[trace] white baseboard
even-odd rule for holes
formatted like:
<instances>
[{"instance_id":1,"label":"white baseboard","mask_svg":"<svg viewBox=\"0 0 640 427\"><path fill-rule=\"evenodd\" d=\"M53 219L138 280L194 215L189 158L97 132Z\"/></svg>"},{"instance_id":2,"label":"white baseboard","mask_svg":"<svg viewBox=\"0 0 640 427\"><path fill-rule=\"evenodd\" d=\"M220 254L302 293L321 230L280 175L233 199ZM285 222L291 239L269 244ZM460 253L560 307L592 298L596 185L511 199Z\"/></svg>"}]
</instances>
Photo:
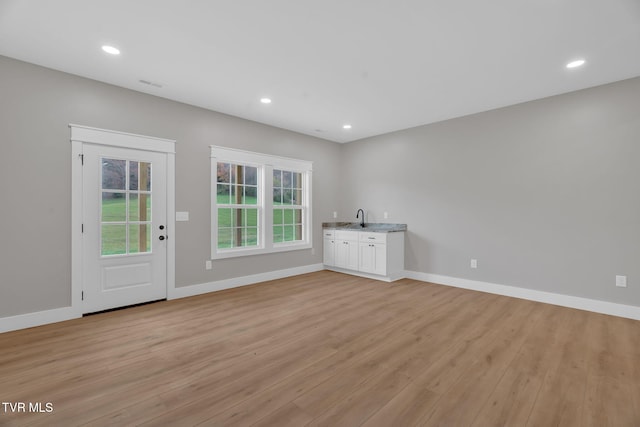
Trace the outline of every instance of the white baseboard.
<instances>
[{"instance_id":1,"label":"white baseboard","mask_svg":"<svg viewBox=\"0 0 640 427\"><path fill-rule=\"evenodd\" d=\"M405 277L412 279L433 283L478 291L523 299L578 309L637 320L640 320L640 307L585 298L542 291L505 285L491 283L453 277L419 272L411 271L406 271Z\"/></svg>"},{"instance_id":2,"label":"white baseboard","mask_svg":"<svg viewBox=\"0 0 640 427\"><path fill-rule=\"evenodd\" d=\"M324 269L323 264L314 264L303 266L240 277L226 279L200 284L170 289L168 299L175 299L193 296L206 293L249 285L271 280L273 280L319 271Z\"/></svg>"},{"instance_id":3,"label":"white baseboard","mask_svg":"<svg viewBox=\"0 0 640 427\"><path fill-rule=\"evenodd\" d=\"M69 320L81 317L79 313L71 307L63 307L49 310L30 313L8 317L0 318L0 333L8 332L23 329Z\"/></svg>"}]
</instances>

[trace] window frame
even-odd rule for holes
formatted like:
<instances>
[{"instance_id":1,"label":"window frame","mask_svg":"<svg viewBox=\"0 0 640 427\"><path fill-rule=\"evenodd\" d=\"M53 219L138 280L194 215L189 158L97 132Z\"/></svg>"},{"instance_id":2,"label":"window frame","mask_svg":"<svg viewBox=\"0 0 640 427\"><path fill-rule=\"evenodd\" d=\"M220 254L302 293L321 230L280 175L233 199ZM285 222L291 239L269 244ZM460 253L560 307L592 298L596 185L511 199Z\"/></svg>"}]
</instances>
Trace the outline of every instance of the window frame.
<instances>
[{"instance_id":1,"label":"window frame","mask_svg":"<svg viewBox=\"0 0 640 427\"><path fill-rule=\"evenodd\" d=\"M211 259L221 259L307 249L312 249L312 161L307 161L212 145L210 149L211 177L210 183L211 213ZM217 163L230 163L258 167L258 197L257 201L258 215L258 246L227 248L218 248L218 216L217 191ZM278 169L301 173L302 179L302 206L303 241L273 242L273 169Z\"/></svg>"}]
</instances>

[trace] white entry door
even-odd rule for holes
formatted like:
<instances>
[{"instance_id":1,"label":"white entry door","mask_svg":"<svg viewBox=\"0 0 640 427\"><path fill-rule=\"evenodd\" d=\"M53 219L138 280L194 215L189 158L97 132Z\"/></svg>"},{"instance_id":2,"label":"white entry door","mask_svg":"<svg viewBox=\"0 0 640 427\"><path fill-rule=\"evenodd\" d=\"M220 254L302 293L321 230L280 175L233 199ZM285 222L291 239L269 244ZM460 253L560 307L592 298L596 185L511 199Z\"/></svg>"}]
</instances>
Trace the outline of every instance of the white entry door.
<instances>
[{"instance_id":1,"label":"white entry door","mask_svg":"<svg viewBox=\"0 0 640 427\"><path fill-rule=\"evenodd\" d=\"M167 298L167 199L167 155L163 153L84 143L82 149L83 158L82 267L82 295L83 313L87 313Z\"/></svg>"}]
</instances>

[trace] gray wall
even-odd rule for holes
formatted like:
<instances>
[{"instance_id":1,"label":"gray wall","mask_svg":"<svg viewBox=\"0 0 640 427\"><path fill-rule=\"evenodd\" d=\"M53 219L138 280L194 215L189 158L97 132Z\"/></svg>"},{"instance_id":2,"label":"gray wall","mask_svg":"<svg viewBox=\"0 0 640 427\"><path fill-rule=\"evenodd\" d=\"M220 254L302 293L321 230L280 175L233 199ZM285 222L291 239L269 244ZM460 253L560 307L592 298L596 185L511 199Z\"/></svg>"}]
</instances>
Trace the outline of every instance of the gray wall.
<instances>
[{"instance_id":1,"label":"gray wall","mask_svg":"<svg viewBox=\"0 0 640 427\"><path fill-rule=\"evenodd\" d=\"M176 149L176 210L190 212L190 221L176 223L176 285L182 286L318 263L322 262L321 219L330 217L338 203L333 194L339 184L335 166L341 147L337 144L78 77L0 56L0 240L0 317L70 306L71 236L70 212L71 204L71 153L69 123L79 124L177 140ZM205 260L210 258L210 149L211 144L226 146L314 161L313 193L314 201L314 251L307 250L213 262L213 271L204 270Z\"/></svg>"},{"instance_id":2,"label":"gray wall","mask_svg":"<svg viewBox=\"0 0 640 427\"><path fill-rule=\"evenodd\" d=\"M176 224L176 284L182 286L322 262L320 222L331 219L331 212L337 210L341 219L354 221L357 208L365 208L370 222L407 222L406 269L510 285L640 306L640 166L640 78L341 145L85 79L0 56L0 278L0 318L70 305L70 196L71 165L68 123L74 123L177 140L176 173L176 209L190 212L191 221ZM217 261L212 272L203 268L210 254L209 147L214 144L314 161L314 252L309 250ZM614 287L615 274L628 275L629 288ZM469 269L469 258L478 258L479 269ZM384 210L391 216L383 220Z\"/></svg>"},{"instance_id":3,"label":"gray wall","mask_svg":"<svg viewBox=\"0 0 640 427\"><path fill-rule=\"evenodd\" d=\"M407 222L406 269L640 306L640 77L629 80L363 140L345 145L342 150L346 184L342 191L340 217L352 221L358 208L367 209L370 222ZM628 275L628 288L615 288L615 275ZM478 270L469 269L470 258L478 258ZM383 220L383 211L389 211L389 220Z\"/></svg>"}]
</instances>

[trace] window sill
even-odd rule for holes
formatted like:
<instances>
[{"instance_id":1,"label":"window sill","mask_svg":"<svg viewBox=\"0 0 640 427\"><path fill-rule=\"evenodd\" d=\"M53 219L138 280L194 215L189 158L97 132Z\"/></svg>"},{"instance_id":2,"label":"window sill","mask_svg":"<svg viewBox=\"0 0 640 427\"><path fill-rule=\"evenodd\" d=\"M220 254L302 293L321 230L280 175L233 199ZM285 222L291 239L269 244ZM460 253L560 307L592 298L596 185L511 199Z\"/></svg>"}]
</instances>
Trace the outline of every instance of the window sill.
<instances>
[{"instance_id":1,"label":"window sill","mask_svg":"<svg viewBox=\"0 0 640 427\"><path fill-rule=\"evenodd\" d=\"M311 249L313 244L306 242L301 243L279 243L270 248L240 249L231 249L219 251L212 255L212 260L221 259L227 259L247 256L260 255L284 252L299 250Z\"/></svg>"}]
</instances>

